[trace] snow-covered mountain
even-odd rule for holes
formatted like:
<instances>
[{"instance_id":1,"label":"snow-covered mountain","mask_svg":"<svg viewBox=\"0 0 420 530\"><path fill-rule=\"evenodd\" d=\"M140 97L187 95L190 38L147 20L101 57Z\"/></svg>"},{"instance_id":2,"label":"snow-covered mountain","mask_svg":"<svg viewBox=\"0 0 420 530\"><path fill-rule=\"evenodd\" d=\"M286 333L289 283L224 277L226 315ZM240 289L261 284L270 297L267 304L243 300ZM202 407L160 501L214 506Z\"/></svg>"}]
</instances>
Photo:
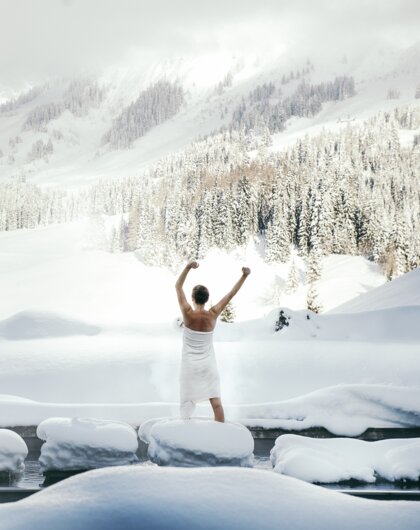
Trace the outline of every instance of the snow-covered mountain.
<instances>
[{"instance_id":1,"label":"snow-covered mountain","mask_svg":"<svg viewBox=\"0 0 420 530\"><path fill-rule=\"evenodd\" d=\"M376 49L362 57L343 57L335 62L327 64L316 58L282 56L238 56L222 52L170 57L134 52L122 63L108 67L97 79L87 76L82 79L54 79L3 102L0 110L0 180L10 177L23 178L33 182L69 188L86 184L103 177L121 177L137 175L166 155L184 149L194 140L231 124L235 109L259 86L272 83L275 88L269 103L275 104L280 90L283 99L292 95L303 79L312 85L331 82L338 76L352 76L355 82L356 95L341 100L323 102L321 111L310 117L294 117L286 122L285 129L274 134L272 150L282 149L304 134L316 134L324 127L333 128L344 127L350 122L365 118L380 109L388 110L400 105L417 102L414 96L419 79L420 46L416 45L406 50ZM125 123L133 119L126 111L142 97L138 107L157 103L152 88L163 81L169 90L176 85L182 92L182 98L169 109L163 109L159 116L136 116L142 121L143 133L124 147L111 145L109 132L118 120Z\"/></svg>"}]
</instances>

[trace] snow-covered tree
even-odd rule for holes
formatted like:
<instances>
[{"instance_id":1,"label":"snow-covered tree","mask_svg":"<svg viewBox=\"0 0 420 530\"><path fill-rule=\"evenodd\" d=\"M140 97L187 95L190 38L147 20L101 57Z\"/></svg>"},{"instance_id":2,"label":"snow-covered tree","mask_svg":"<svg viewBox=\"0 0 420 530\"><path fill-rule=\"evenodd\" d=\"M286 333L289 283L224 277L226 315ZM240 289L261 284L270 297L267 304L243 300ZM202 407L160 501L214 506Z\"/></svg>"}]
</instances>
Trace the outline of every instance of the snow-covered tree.
<instances>
[{"instance_id":1,"label":"snow-covered tree","mask_svg":"<svg viewBox=\"0 0 420 530\"><path fill-rule=\"evenodd\" d=\"M235 319L236 314L232 302L229 302L225 308L222 312L220 316L221 321L227 323L233 323Z\"/></svg>"}]
</instances>

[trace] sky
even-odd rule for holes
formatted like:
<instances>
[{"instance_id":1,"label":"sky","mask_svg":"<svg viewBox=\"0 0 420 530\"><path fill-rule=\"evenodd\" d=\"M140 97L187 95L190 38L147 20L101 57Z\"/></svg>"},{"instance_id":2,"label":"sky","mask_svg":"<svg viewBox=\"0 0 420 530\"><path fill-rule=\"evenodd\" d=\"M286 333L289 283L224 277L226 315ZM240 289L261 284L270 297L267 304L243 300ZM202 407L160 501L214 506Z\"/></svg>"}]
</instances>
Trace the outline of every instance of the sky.
<instances>
[{"instance_id":1,"label":"sky","mask_svg":"<svg viewBox=\"0 0 420 530\"><path fill-rule=\"evenodd\" d=\"M51 77L100 72L108 66L117 64L133 50L168 55L220 50L245 53L276 48L284 52L299 50L303 53L316 49L320 54L336 48L349 53L360 53L372 46L387 46L391 44L401 48L407 47L419 40L420 16L420 0L163 0L0 0L0 87L4 92L19 90L28 85L42 82Z\"/></svg>"}]
</instances>

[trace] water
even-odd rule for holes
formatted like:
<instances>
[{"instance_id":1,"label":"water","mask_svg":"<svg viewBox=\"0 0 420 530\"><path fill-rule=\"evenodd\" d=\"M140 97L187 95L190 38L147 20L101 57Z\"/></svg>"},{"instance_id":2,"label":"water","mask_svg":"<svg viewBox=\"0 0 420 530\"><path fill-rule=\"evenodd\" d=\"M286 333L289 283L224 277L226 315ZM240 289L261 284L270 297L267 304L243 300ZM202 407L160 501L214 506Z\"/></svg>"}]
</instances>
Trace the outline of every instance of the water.
<instances>
[{"instance_id":1,"label":"water","mask_svg":"<svg viewBox=\"0 0 420 530\"><path fill-rule=\"evenodd\" d=\"M25 469L24 473L15 477L11 482L4 476L0 482L0 502L5 502L14 501L24 497L29 493L39 490L71 476L76 472L60 473L49 473L46 478L42 472L38 459L25 460ZM393 495L400 495L400 498L411 498L414 500L420 500L420 483L410 482L389 483L385 482L378 482L374 484L362 484L355 481L351 481L347 483L331 484L327 484L321 485L327 489L344 491L348 493L360 494L360 496L368 496L374 494L382 495L388 494L390 495L376 498L387 498L391 499ZM254 457L254 468L270 471L273 470L268 454L257 454ZM156 466L152 462L146 459L142 459L139 463L133 465L148 466Z\"/></svg>"}]
</instances>

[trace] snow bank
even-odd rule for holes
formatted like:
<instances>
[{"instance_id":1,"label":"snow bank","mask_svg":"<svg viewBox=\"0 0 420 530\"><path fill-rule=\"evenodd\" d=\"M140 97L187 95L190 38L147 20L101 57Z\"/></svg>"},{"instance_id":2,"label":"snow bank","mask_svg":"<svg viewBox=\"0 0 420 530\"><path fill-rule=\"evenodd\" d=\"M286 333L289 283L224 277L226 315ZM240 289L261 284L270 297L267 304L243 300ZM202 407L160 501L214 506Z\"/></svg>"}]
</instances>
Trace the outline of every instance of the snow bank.
<instances>
[{"instance_id":1,"label":"snow bank","mask_svg":"<svg viewBox=\"0 0 420 530\"><path fill-rule=\"evenodd\" d=\"M9 472L14 473L21 472L25 469L24 461L28 453L28 449L23 439L16 432L6 429L0 429L0 472Z\"/></svg>"},{"instance_id":2,"label":"snow bank","mask_svg":"<svg viewBox=\"0 0 420 530\"><path fill-rule=\"evenodd\" d=\"M0 322L0 337L10 340L22 340L75 335L94 335L100 332L101 328L72 318L62 316L51 312L39 311L22 311Z\"/></svg>"},{"instance_id":3,"label":"snow bank","mask_svg":"<svg viewBox=\"0 0 420 530\"><path fill-rule=\"evenodd\" d=\"M253 458L254 441L248 429L241 425L233 423L222 423L210 420L160 420L153 424L146 435L146 429L140 429L140 438L149 440L148 457L154 462L160 465L165 465L189 467L194 466L235 466L248 467L252 466Z\"/></svg>"},{"instance_id":4,"label":"snow bank","mask_svg":"<svg viewBox=\"0 0 420 530\"><path fill-rule=\"evenodd\" d=\"M360 384L349 384L323 388L288 400L267 402L252 404L224 404L226 417L230 420L252 427L279 428L290 430L301 430L313 427L323 427L336 435L355 436L362 434L367 428L402 427L420 427L420 388L394 385ZM88 403L47 403L34 401L15 396L0 395L0 421L3 426L36 425L53 416L90 416L115 421L123 421L135 426L142 424L139 435L142 440L148 442L149 431L158 419L179 416L179 404L175 402L155 402L108 404ZM206 404L197 404L197 416L211 416L210 406ZM300 363L296 360L296 370L302 370ZM413 377L417 375L418 371L413 370ZM310 374L311 364L307 369Z\"/></svg>"},{"instance_id":5,"label":"snow bank","mask_svg":"<svg viewBox=\"0 0 420 530\"><path fill-rule=\"evenodd\" d=\"M420 480L420 439L394 439L372 442L350 439L317 439L293 435L284 435L277 438L275 445L271 451L270 458L276 472L295 477L309 482L324 483L333 483L354 479L362 482L373 483L379 478L389 481L394 481L406 479L416 481Z\"/></svg>"},{"instance_id":6,"label":"snow bank","mask_svg":"<svg viewBox=\"0 0 420 530\"><path fill-rule=\"evenodd\" d=\"M86 469L114 465L130 464L137 461L136 453L138 446L136 433L130 425L120 422L86 418L49 418L38 425L37 436L46 442L41 449L41 455L39 459L42 469L47 470L73 470Z\"/></svg>"},{"instance_id":7,"label":"snow bank","mask_svg":"<svg viewBox=\"0 0 420 530\"><path fill-rule=\"evenodd\" d=\"M268 428L281 428L289 430L300 430L316 426L323 427L335 435L357 436L363 433L369 427L420 427L420 388L416 387L411 388L380 385L338 385L313 392L303 396L278 403L247 405L229 408L230 417L241 417L240 422L250 426L260 426Z\"/></svg>"},{"instance_id":8,"label":"snow bank","mask_svg":"<svg viewBox=\"0 0 420 530\"><path fill-rule=\"evenodd\" d=\"M49 527L58 530L90 529L113 530L117 528L132 530L140 528L159 530L234 530L277 530L281 527L291 529L336 530L370 530L374 529L391 530L398 528L406 530L417 530L420 518L420 504L413 502L394 502L370 501L345 495L268 471L234 468L188 469L130 466L89 471L65 480L18 502L0 505L0 518L3 530L44 530Z\"/></svg>"}]
</instances>

